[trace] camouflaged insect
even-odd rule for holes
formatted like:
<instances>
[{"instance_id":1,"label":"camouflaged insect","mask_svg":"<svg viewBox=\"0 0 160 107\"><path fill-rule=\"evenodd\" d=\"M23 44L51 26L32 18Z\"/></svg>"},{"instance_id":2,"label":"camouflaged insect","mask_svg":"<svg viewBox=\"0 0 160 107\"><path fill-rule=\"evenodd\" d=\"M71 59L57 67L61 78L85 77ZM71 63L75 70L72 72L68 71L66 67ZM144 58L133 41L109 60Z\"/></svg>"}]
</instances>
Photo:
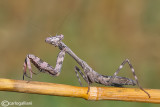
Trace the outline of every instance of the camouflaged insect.
<instances>
[{"instance_id":1,"label":"camouflaged insect","mask_svg":"<svg viewBox=\"0 0 160 107\"><path fill-rule=\"evenodd\" d=\"M24 71L23 78L24 80L24 76L26 76L30 78L32 78L32 73L34 74L36 73L32 72L31 63L36 67L42 72L46 72L53 76L57 76L60 74L62 66L64 59L65 53L68 53L82 68L84 72L83 74L77 66L75 66L75 70L76 74L81 86L82 86L81 79L80 81L79 75L79 73L88 84L88 89L87 93L89 92L91 83L96 83L108 86L122 87L124 85L133 85L133 86L137 84L141 90L145 92L148 96L150 99L150 94L143 89L140 85L138 81L138 79L135 73L134 69L132 65L128 59L124 60L117 70L114 74L113 76L108 76L102 75L93 70L86 62L81 59L68 47L62 42L62 40L64 37L62 34L60 35L54 36L46 38L45 42L50 44L56 47L59 47L60 51L61 50L59 54L58 55L56 65L57 66L53 67L46 62L43 61L39 58L31 54L28 54L25 60L23 69ZM116 76L126 63L128 63L131 70L135 79L136 80L134 80L124 77ZM27 68L28 67L30 74L30 76L28 76L26 72Z\"/></svg>"}]
</instances>

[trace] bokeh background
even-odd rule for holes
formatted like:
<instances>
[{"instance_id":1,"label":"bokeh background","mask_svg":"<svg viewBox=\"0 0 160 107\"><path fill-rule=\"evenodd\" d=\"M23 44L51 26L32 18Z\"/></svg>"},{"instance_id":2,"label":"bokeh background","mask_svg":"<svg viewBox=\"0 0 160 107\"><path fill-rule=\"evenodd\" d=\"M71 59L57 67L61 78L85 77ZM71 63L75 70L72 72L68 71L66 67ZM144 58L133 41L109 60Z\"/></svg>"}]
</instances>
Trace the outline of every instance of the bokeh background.
<instances>
[{"instance_id":1,"label":"bokeh background","mask_svg":"<svg viewBox=\"0 0 160 107\"><path fill-rule=\"evenodd\" d=\"M32 53L54 66L56 61L57 55L60 50L44 42L45 38L49 36L46 32L50 33L51 35L62 34L64 35L64 43L70 47L78 56L84 60L96 71L105 75L112 75L117 69L124 59L129 58L134 67L140 83L144 88L160 89L160 84L159 80L160 76L160 0L102 0L98 1L88 0L11 0L1 0L0 3L0 78L4 78L22 80L22 68L24 60L27 54ZM53 96L30 94L10 92L0 92L0 102L4 100L21 102L22 101L32 101L34 107L45 107L43 106L52 107L50 106L59 107L82 107L80 106L86 107L90 106L94 107L101 106L123 107L127 106L134 107L156 107L159 105L153 104L138 103L132 102L110 101L87 101L83 99ZM39 75L33 76L33 81L39 81L72 85L79 86L79 83L74 71L74 66L78 64L67 54L65 58L61 74L59 77L54 78L47 74L41 73ZM119 75L134 79L127 64ZM34 66L33 71L38 72ZM100 85L94 84L92 86L98 86ZM83 82L85 86L87 84Z\"/></svg>"}]
</instances>

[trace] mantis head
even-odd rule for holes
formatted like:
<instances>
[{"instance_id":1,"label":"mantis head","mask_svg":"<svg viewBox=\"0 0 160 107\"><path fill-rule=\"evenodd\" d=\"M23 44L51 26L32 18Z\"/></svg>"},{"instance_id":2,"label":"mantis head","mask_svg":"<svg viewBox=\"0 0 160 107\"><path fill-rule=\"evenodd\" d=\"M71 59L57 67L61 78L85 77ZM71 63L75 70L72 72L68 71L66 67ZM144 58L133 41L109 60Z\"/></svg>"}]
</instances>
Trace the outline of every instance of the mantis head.
<instances>
[{"instance_id":1,"label":"mantis head","mask_svg":"<svg viewBox=\"0 0 160 107\"><path fill-rule=\"evenodd\" d=\"M60 34L62 35L59 35L48 37L45 39L45 42L51 44L55 46L55 47L58 46L58 45L64 37L64 35Z\"/></svg>"}]
</instances>

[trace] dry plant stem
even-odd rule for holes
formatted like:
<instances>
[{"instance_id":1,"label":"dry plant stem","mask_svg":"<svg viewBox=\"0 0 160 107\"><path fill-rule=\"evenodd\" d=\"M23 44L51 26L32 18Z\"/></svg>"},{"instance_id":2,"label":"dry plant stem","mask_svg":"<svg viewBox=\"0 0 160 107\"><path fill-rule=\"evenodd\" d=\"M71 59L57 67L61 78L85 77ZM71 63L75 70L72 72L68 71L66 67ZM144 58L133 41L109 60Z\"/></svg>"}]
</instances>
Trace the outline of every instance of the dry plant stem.
<instances>
[{"instance_id":1,"label":"dry plant stem","mask_svg":"<svg viewBox=\"0 0 160 107\"><path fill-rule=\"evenodd\" d=\"M88 87L79 87L67 85L51 83L40 82L32 81L28 82L28 81L17 80L7 79L0 78L0 91L8 91L17 92L28 93L37 94L50 95L61 96L70 97L74 97L83 98L87 100L114 100L127 101L136 102L155 103L160 103L160 90L156 89L144 89L151 94L151 98L147 98L149 97L141 90L136 88L128 88L102 87L90 87L90 90L88 94L87 93Z\"/></svg>"}]
</instances>

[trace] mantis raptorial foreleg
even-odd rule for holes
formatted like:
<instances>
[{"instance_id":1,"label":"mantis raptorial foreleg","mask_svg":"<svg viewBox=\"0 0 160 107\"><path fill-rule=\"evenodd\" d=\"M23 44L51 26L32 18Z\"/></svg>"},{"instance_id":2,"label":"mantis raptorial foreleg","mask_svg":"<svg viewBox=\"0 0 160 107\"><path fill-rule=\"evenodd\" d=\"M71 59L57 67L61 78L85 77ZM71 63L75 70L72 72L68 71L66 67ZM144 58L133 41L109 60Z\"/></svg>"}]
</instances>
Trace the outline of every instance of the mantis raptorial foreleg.
<instances>
[{"instance_id":1,"label":"mantis raptorial foreleg","mask_svg":"<svg viewBox=\"0 0 160 107\"><path fill-rule=\"evenodd\" d=\"M31 65L32 62L34 66L38 69L39 69L40 72L46 72L52 75L53 76L58 76L60 74L62 66L64 60L65 52L65 48L62 50L61 50L57 57L56 65L55 68L50 65L46 62L42 60L38 57L36 57L36 56L32 54L28 54L25 60L23 68L24 72L23 74L23 78L24 80L24 75L30 78L32 78L32 73L34 74L36 73L33 73ZM28 76L26 72L27 68L28 67L30 74L30 76Z\"/></svg>"}]
</instances>

